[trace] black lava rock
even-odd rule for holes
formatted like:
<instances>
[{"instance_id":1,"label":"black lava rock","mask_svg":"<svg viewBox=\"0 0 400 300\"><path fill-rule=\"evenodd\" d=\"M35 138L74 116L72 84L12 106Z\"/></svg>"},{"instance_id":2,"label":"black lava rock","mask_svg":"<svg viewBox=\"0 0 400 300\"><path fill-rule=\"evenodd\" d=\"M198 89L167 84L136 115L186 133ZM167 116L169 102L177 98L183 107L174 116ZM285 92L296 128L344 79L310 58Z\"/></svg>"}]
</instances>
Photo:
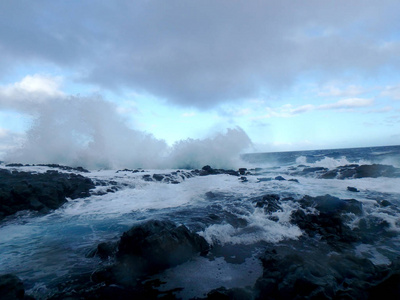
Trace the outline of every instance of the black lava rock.
<instances>
[{"instance_id":1,"label":"black lava rock","mask_svg":"<svg viewBox=\"0 0 400 300\"><path fill-rule=\"evenodd\" d=\"M279 202L280 197L276 194L269 194L267 195L262 196L264 197L254 199L252 202L255 203L255 206L260 208L264 208L264 211L269 214L278 211L282 210L282 209Z\"/></svg>"},{"instance_id":2,"label":"black lava rock","mask_svg":"<svg viewBox=\"0 0 400 300\"><path fill-rule=\"evenodd\" d=\"M199 254L203 255L208 252L209 246L205 239L197 234L189 231L184 225L177 226L172 222L166 221L152 220L133 227L128 231L123 234L118 245L118 249L116 253L116 263L110 267L95 272L92 276L92 280L95 282L115 283L127 286L135 285L138 278L142 276L155 273L182 263Z\"/></svg>"},{"instance_id":3,"label":"black lava rock","mask_svg":"<svg viewBox=\"0 0 400 300\"><path fill-rule=\"evenodd\" d=\"M348 191L355 192L360 192L357 188L348 186L347 189Z\"/></svg>"},{"instance_id":4,"label":"black lava rock","mask_svg":"<svg viewBox=\"0 0 400 300\"><path fill-rule=\"evenodd\" d=\"M6 274L4 275L0 275L0 298L5 300L26 299L34 299L27 296L25 296L25 292L24 288L23 283L18 277L12 274Z\"/></svg>"},{"instance_id":5,"label":"black lava rock","mask_svg":"<svg viewBox=\"0 0 400 300\"><path fill-rule=\"evenodd\" d=\"M44 173L35 174L28 172L23 172L11 171L4 169L0 169L0 220L6 216L11 215L22 210L32 210L44 213L52 209L57 209L67 201L67 198L76 199L90 196L89 190L95 188L95 185L90 178L71 173L61 173L57 171L48 171Z\"/></svg>"}]
</instances>

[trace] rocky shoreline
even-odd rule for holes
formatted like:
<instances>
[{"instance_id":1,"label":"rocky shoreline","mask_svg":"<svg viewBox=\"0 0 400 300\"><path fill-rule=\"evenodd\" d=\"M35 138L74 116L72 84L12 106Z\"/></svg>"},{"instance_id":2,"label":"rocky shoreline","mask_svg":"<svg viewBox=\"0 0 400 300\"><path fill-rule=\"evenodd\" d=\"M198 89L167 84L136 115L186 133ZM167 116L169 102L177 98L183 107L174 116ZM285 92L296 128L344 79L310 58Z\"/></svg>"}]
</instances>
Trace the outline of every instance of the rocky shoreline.
<instances>
[{"instance_id":1,"label":"rocky shoreline","mask_svg":"<svg viewBox=\"0 0 400 300\"><path fill-rule=\"evenodd\" d=\"M394 257L389 265L374 265L371 261L356 254L354 250L360 243L374 244L398 234L386 229L391 225L364 213L363 204L355 199L341 199L328 195L313 197L305 195L297 199L283 198L276 194L266 194L252 199L253 206L262 209L269 220L276 221L274 213L281 211L286 201L296 201L299 207L290 214L290 223L299 227L304 234L296 240L284 240L278 243L263 244L263 250L259 255L263 271L253 287L227 289L223 287L210 291L205 299L377 299L385 295L385 299L400 299L400 259ZM59 285L58 291L47 299L129 299L133 296L137 299L176 299L175 293L180 287L166 291L159 291L160 282L148 279L153 275L201 256L211 259L214 250L201 235L189 230L186 226L166 220L155 219L140 223L122 234L118 241L111 241L95 245L87 257L99 257L103 263L99 268L88 274L82 274ZM96 186L101 184L79 174L60 172L56 170L33 174L25 171L0 169L0 190L1 196L0 217L4 218L22 210L31 210L46 213L63 205L67 200L90 196ZM216 169L206 166L202 170L181 171L165 174L142 175L142 180L176 184L194 176L204 176L224 174L235 176L242 181L257 172L243 168L236 171ZM320 178L329 178L333 173L337 179L398 175L398 170L389 169L382 165L358 166L352 165L332 170L307 170L307 174L318 172ZM25 294L21 280L13 274L2 274L0 278L0 294L3 299L34 299ZM398 212L398 208L393 203L377 201L376 205ZM359 226L352 227L347 224L351 216L359 219ZM244 221L237 219L229 222L240 228ZM117 172L142 172L139 170L125 170ZM63 171L73 172L72 168Z\"/></svg>"}]
</instances>

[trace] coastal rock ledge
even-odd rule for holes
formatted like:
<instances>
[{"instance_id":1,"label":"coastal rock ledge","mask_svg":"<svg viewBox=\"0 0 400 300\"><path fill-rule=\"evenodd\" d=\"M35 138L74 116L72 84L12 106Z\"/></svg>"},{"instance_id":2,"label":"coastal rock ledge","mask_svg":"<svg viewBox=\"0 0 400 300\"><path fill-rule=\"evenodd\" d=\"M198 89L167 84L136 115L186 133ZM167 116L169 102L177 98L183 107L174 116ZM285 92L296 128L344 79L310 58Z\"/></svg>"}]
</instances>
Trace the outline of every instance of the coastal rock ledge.
<instances>
[{"instance_id":1,"label":"coastal rock ledge","mask_svg":"<svg viewBox=\"0 0 400 300\"><path fill-rule=\"evenodd\" d=\"M95 186L91 179L78 174L68 173L62 173L57 171L51 170L44 173L37 173L13 171L5 169L0 169L0 221L6 217L19 211L28 210L36 211L42 213L46 213L53 209L58 208L67 202L67 198L73 199L86 197L90 196L89 190L94 188Z\"/></svg>"}]
</instances>

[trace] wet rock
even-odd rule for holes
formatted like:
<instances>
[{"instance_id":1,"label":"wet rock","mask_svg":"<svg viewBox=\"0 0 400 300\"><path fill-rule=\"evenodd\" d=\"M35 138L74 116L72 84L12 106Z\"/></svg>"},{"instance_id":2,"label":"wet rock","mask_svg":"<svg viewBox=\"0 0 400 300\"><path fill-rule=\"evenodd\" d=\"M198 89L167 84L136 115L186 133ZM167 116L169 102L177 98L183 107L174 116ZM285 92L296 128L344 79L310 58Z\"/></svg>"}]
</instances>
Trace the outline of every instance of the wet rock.
<instances>
[{"instance_id":1,"label":"wet rock","mask_svg":"<svg viewBox=\"0 0 400 300\"><path fill-rule=\"evenodd\" d=\"M357 188L348 186L347 189L348 191L353 192L360 192Z\"/></svg>"},{"instance_id":2,"label":"wet rock","mask_svg":"<svg viewBox=\"0 0 400 300\"><path fill-rule=\"evenodd\" d=\"M328 169L323 167L305 167L302 172L304 174L319 172L324 172L328 171Z\"/></svg>"},{"instance_id":3,"label":"wet rock","mask_svg":"<svg viewBox=\"0 0 400 300\"><path fill-rule=\"evenodd\" d=\"M214 169L208 165L206 165L200 171L198 170L194 170L194 173L201 176L216 175L222 174L226 174L235 176L239 176L240 175L238 171L233 170L215 169Z\"/></svg>"},{"instance_id":4,"label":"wet rock","mask_svg":"<svg viewBox=\"0 0 400 300\"><path fill-rule=\"evenodd\" d=\"M247 168L239 168L239 170L238 170L240 175L246 175Z\"/></svg>"},{"instance_id":5,"label":"wet rock","mask_svg":"<svg viewBox=\"0 0 400 300\"><path fill-rule=\"evenodd\" d=\"M367 165L349 164L350 165L340 166L331 170L321 167L306 167L301 171L297 171L290 174L296 175L307 176L316 176L323 179L340 179L361 178L370 177L374 178L383 177L387 177L396 178L400 177L400 168L396 168L390 165L386 165L378 164Z\"/></svg>"},{"instance_id":6,"label":"wet rock","mask_svg":"<svg viewBox=\"0 0 400 300\"><path fill-rule=\"evenodd\" d=\"M67 202L67 198L76 199L90 196L89 191L96 186L91 179L72 173L61 173L57 171L49 171L37 174L28 172L21 172L15 171L11 172L5 169L0 169L0 218L10 215L22 210L32 210L46 213L52 209L56 209Z\"/></svg>"},{"instance_id":7,"label":"wet rock","mask_svg":"<svg viewBox=\"0 0 400 300\"><path fill-rule=\"evenodd\" d=\"M277 176L276 178L275 176L275 180L282 181L286 181L286 179L285 178L281 176Z\"/></svg>"},{"instance_id":8,"label":"wet rock","mask_svg":"<svg viewBox=\"0 0 400 300\"><path fill-rule=\"evenodd\" d=\"M297 179L289 179L288 181L299 183L299 180Z\"/></svg>"},{"instance_id":9,"label":"wet rock","mask_svg":"<svg viewBox=\"0 0 400 300\"><path fill-rule=\"evenodd\" d=\"M247 182L248 181L247 177L243 176L242 176L238 179L242 182Z\"/></svg>"},{"instance_id":10,"label":"wet rock","mask_svg":"<svg viewBox=\"0 0 400 300\"><path fill-rule=\"evenodd\" d=\"M164 179L164 175L158 174L153 174L152 178L153 176L153 180L154 179L157 181L162 181Z\"/></svg>"},{"instance_id":11,"label":"wet rock","mask_svg":"<svg viewBox=\"0 0 400 300\"><path fill-rule=\"evenodd\" d=\"M23 296L25 296L25 292L24 288L23 283L18 277L12 274L6 274L4 275L0 275L0 298L6 300L23 299L27 299Z\"/></svg>"},{"instance_id":12,"label":"wet rock","mask_svg":"<svg viewBox=\"0 0 400 300\"><path fill-rule=\"evenodd\" d=\"M62 170L69 171L76 171L85 173L89 173L91 172L86 169L83 169L85 168L78 166L80 167L72 167L56 164L37 164L37 166L42 166L46 167L55 168Z\"/></svg>"},{"instance_id":13,"label":"wet rock","mask_svg":"<svg viewBox=\"0 0 400 300\"><path fill-rule=\"evenodd\" d=\"M253 292L250 290L242 288L236 288L228 289L224 287L220 287L220 288L210 291L205 299L212 300L225 300L223 299L230 300L235 299L246 300L250 300L254 299Z\"/></svg>"},{"instance_id":14,"label":"wet rock","mask_svg":"<svg viewBox=\"0 0 400 300\"><path fill-rule=\"evenodd\" d=\"M279 203L280 196L276 194L269 194L267 195L262 196L264 197L254 199L252 202L255 203L255 206L260 208L264 208L265 212L270 214L277 211L281 211L282 209Z\"/></svg>"},{"instance_id":15,"label":"wet rock","mask_svg":"<svg viewBox=\"0 0 400 300\"><path fill-rule=\"evenodd\" d=\"M255 287L256 299L379 299L383 296L388 299L399 299L400 291L400 269L397 260L388 266L376 266L367 259L358 257L350 253L342 254L330 252L329 247L325 248L321 245L310 246L306 249L300 245L307 241L302 240L288 245L283 245L267 250L261 258L263 266L263 275L257 281Z\"/></svg>"},{"instance_id":16,"label":"wet rock","mask_svg":"<svg viewBox=\"0 0 400 300\"><path fill-rule=\"evenodd\" d=\"M135 285L137 278L149 274L153 274L163 270L180 264L199 254L203 255L207 253L209 249L209 245L204 238L190 231L184 225L176 226L173 222L165 221L152 220L133 227L128 231L123 234L118 245L118 249L116 253L116 263L105 269L99 270L92 275L92 279L96 282L116 283L126 285Z\"/></svg>"},{"instance_id":17,"label":"wet rock","mask_svg":"<svg viewBox=\"0 0 400 300\"><path fill-rule=\"evenodd\" d=\"M271 181L272 179L273 178L260 177L262 178L257 178L258 182L260 182Z\"/></svg>"},{"instance_id":18,"label":"wet rock","mask_svg":"<svg viewBox=\"0 0 400 300\"><path fill-rule=\"evenodd\" d=\"M315 197L305 196L299 202L302 209L299 209L292 212L291 217L291 222L303 230L310 236L320 235L322 239L326 240L337 248L341 248L340 243L352 243L361 239L359 233L354 231L347 225L343 216L344 213L352 213L356 215L362 215L363 211L362 207L362 203L354 199L344 200L328 195ZM316 208L317 212L311 210Z\"/></svg>"},{"instance_id":19,"label":"wet rock","mask_svg":"<svg viewBox=\"0 0 400 300\"><path fill-rule=\"evenodd\" d=\"M350 255L337 255L333 254L328 256L323 253L316 252L310 255L305 252L298 251L288 248L281 249L267 250L262 258L263 268L264 268L263 275L256 283L256 290L258 295L257 299L367 299L369 294L366 290L374 280L381 275L378 268L373 265L369 260L360 258Z\"/></svg>"},{"instance_id":20,"label":"wet rock","mask_svg":"<svg viewBox=\"0 0 400 300\"><path fill-rule=\"evenodd\" d=\"M357 178L371 177L375 178L380 177L399 177L400 175L400 169L394 167L390 165L373 164L371 165L363 165L356 167L356 173L354 177Z\"/></svg>"},{"instance_id":21,"label":"wet rock","mask_svg":"<svg viewBox=\"0 0 400 300\"><path fill-rule=\"evenodd\" d=\"M386 200L383 200L378 202L380 206L385 207L391 206L392 204L392 203Z\"/></svg>"},{"instance_id":22,"label":"wet rock","mask_svg":"<svg viewBox=\"0 0 400 300\"><path fill-rule=\"evenodd\" d=\"M95 250L88 254L87 257L92 257L97 256L104 260L114 257L118 249L118 242L102 242L104 243L100 243Z\"/></svg>"},{"instance_id":23,"label":"wet rock","mask_svg":"<svg viewBox=\"0 0 400 300\"><path fill-rule=\"evenodd\" d=\"M397 274L392 274L382 281L369 289L369 299L381 299L383 294L386 300L387 299L396 300L400 299L400 273L395 273Z\"/></svg>"},{"instance_id":24,"label":"wet rock","mask_svg":"<svg viewBox=\"0 0 400 300\"><path fill-rule=\"evenodd\" d=\"M354 199L344 200L332 196L328 194L323 196L312 197L307 195L302 198L299 202L303 208L307 208L314 207L321 212L326 214L331 215L349 212L358 215L362 215L362 203Z\"/></svg>"},{"instance_id":25,"label":"wet rock","mask_svg":"<svg viewBox=\"0 0 400 300\"><path fill-rule=\"evenodd\" d=\"M153 178L152 180L151 175L147 174L145 175L143 175L142 178L144 181L153 181Z\"/></svg>"}]
</instances>

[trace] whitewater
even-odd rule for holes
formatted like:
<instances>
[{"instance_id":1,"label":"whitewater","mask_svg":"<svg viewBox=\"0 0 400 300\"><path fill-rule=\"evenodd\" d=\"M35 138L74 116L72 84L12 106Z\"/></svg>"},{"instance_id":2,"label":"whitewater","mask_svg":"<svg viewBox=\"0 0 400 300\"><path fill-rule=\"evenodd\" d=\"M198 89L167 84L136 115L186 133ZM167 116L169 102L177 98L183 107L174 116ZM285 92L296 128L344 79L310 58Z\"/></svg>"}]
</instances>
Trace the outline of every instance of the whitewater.
<instances>
[{"instance_id":1,"label":"whitewater","mask_svg":"<svg viewBox=\"0 0 400 300\"><path fill-rule=\"evenodd\" d=\"M356 257L365 258L377 266L389 266L400 254L400 178L382 176L339 179L322 179L320 173L334 170L341 166L382 164L398 168L400 164L400 146L253 154L241 155L242 174L236 176L221 174L202 176L189 176L191 169L94 169L80 175L87 177L97 184L86 198L71 199L61 207L45 215L27 211L23 211L8 217L0 224L0 274L11 273L17 275L24 282L26 293L40 299L46 299L59 292L62 283L80 274L90 273L109 262L88 255L101 242L117 241L122 234L134 225L141 224L148 220L168 220L185 226L205 239L212 248L207 257L200 256L152 276L164 282L157 289L162 292L178 287L173 297L187 299L206 296L208 292L219 287L232 288L253 287L263 275L263 265L259 258L265 250L272 246L300 240L307 235L306 231L291 221L295 211L301 208L299 200L305 196L316 197L329 194L340 199L355 199L362 204L362 215L346 213L345 224L353 229L360 227L361 222L370 222L367 230L389 233L385 238L378 237L375 241L359 240L347 251ZM255 204L265 195L277 195L280 200L278 209L267 211L265 207ZM38 165L7 166L3 164L2 169L40 173L53 169ZM304 210L308 214L315 213L315 208L311 207ZM391 205L379 205L385 200ZM77 171L57 170L65 173Z\"/></svg>"}]
</instances>

